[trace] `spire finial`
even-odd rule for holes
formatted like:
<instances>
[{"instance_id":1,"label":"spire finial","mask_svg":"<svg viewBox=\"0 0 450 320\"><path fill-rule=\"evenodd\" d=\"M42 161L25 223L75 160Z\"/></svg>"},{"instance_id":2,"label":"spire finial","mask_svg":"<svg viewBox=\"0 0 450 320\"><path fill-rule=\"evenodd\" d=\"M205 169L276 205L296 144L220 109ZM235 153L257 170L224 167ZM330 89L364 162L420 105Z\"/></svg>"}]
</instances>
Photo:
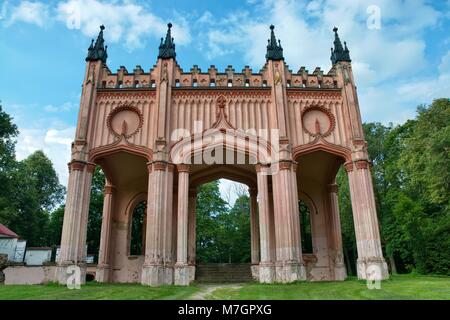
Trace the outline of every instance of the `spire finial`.
<instances>
[{"instance_id":1,"label":"spire finial","mask_svg":"<svg viewBox=\"0 0 450 320\"><path fill-rule=\"evenodd\" d=\"M167 24L168 28L164 42L162 37L161 39L161 43L159 47L159 53L158 58L167 59L176 57L174 40L171 34L172 23L168 22L170 23Z\"/></svg>"},{"instance_id":2,"label":"spire finial","mask_svg":"<svg viewBox=\"0 0 450 320\"><path fill-rule=\"evenodd\" d=\"M341 61L351 62L350 56L349 55L349 51L347 47L345 40L344 43L344 47L343 47L337 31L339 30L336 26L333 28L334 34L335 32L334 48L335 49L331 48L331 55L330 59L331 59L333 65L338 62Z\"/></svg>"},{"instance_id":3,"label":"spire finial","mask_svg":"<svg viewBox=\"0 0 450 320\"><path fill-rule=\"evenodd\" d=\"M104 44L103 31L106 27L102 24L100 27L100 31L94 45L94 41L93 38L90 46L88 50L88 54L86 58L86 61L96 61L100 60L104 63L106 63L107 59L107 51Z\"/></svg>"},{"instance_id":4,"label":"spire finial","mask_svg":"<svg viewBox=\"0 0 450 320\"><path fill-rule=\"evenodd\" d=\"M283 49L282 49L280 40L277 41L274 31L274 25L270 25L271 35L270 34L270 39L268 41L266 57L267 60L284 60L283 53Z\"/></svg>"}]
</instances>

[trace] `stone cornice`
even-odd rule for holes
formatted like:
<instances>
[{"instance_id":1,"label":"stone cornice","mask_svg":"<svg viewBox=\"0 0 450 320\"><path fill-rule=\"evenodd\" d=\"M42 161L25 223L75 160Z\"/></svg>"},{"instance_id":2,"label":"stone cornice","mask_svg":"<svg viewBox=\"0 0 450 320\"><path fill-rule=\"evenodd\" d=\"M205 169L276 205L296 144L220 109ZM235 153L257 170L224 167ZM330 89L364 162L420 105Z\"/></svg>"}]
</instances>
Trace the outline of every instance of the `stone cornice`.
<instances>
[{"instance_id":1,"label":"stone cornice","mask_svg":"<svg viewBox=\"0 0 450 320\"><path fill-rule=\"evenodd\" d=\"M98 89L97 96L97 101L109 100L124 99L154 99L156 96L156 89L148 89L148 88L144 90L140 88L133 90L129 89Z\"/></svg>"},{"instance_id":2,"label":"stone cornice","mask_svg":"<svg viewBox=\"0 0 450 320\"><path fill-rule=\"evenodd\" d=\"M314 99L333 100L339 100L342 98L341 93L341 89L334 89L318 88L314 89L310 88L287 88L286 93L288 98Z\"/></svg>"}]
</instances>

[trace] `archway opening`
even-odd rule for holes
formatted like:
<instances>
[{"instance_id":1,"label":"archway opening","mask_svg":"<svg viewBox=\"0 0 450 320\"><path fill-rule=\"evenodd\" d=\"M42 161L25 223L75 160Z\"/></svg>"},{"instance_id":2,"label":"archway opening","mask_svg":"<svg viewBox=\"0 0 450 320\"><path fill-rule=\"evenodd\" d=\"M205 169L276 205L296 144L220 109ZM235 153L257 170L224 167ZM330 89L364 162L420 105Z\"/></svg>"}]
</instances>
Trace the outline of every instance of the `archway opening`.
<instances>
[{"instance_id":1,"label":"archway opening","mask_svg":"<svg viewBox=\"0 0 450 320\"><path fill-rule=\"evenodd\" d=\"M130 255L144 255L145 249L146 222L146 217L147 205L146 201L142 201L137 204L133 210L131 220L130 248Z\"/></svg>"},{"instance_id":2,"label":"archway opening","mask_svg":"<svg viewBox=\"0 0 450 320\"><path fill-rule=\"evenodd\" d=\"M302 200L300 200L299 203L300 225L301 229L301 241L302 253L307 254L312 254L313 252L312 232L311 221L311 211L306 203Z\"/></svg>"},{"instance_id":3,"label":"archway opening","mask_svg":"<svg viewBox=\"0 0 450 320\"><path fill-rule=\"evenodd\" d=\"M219 179L200 185L197 190L196 207L196 264L225 263L250 263L251 256L250 235L250 201L248 191L248 187L244 184L225 179Z\"/></svg>"}]
</instances>

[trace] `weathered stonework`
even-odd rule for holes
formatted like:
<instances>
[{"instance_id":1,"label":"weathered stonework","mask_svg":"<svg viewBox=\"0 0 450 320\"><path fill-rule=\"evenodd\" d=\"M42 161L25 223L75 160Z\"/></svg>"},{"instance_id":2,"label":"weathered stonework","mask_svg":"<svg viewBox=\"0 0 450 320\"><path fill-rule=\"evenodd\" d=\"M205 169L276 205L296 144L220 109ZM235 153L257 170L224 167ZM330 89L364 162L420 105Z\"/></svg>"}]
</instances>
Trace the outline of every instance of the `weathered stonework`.
<instances>
[{"instance_id":1,"label":"weathered stonework","mask_svg":"<svg viewBox=\"0 0 450 320\"><path fill-rule=\"evenodd\" d=\"M151 70L145 71L138 65L132 73L122 66L115 74L106 66L107 50L103 46L103 29L97 43L90 48L82 90L78 122L73 147L61 245L61 257L53 279L63 283L67 280L66 267L73 264L83 266L91 180L95 164L101 166L107 178L103 215L100 250L96 278L99 282L138 282L152 286L167 284L187 285L195 279L195 212L196 188L201 184L221 177L247 184L250 188L252 268L253 277L263 283L285 283L302 280L342 280L346 279L335 179L339 167L344 164L349 178L358 254L358 277L365 280L372 269L378 268L382 279L389 277L382 253L367 148L363 133L355 83L348 53L336 37L332 58L333 65L328 74L317 68L311 74L303 67L295 74L285 63L281 46L276 40L272 29L268 47L267 62L257 74L248 67L237 73L230 65L223 73L212 66L204 73L195 65L189 72L183 71L175 59L175 47L172 39L161 42L159 59ZM144 244L145 252L142 256L129 256L131 216L136 205L144 199L147 203ZM313 252L302 253L299 199L305 203L310 211ZM234 162L228 163L230 155Z\"/></svg>"}]
</instances>

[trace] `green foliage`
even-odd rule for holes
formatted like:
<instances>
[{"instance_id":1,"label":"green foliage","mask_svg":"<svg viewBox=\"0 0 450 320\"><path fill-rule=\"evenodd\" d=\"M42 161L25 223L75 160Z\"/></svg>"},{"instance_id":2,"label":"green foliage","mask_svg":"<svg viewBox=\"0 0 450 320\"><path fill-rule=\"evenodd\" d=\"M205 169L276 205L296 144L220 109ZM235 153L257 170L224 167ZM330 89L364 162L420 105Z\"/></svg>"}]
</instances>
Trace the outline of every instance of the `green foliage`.
<instances>
[{"instance_id":1,"label":"green foliage","mask_svg":"<svg viewBox=\"0 0 450 320\"><path fill-rule=\"evenodd\" d=\"M144 224L146 223L145 219L146 207L146 202L142 202L137 205L133 211L131 231L130 252L131 255L144 255L143 248L143 242Z\"/></svg>"},{"instance_id":2,"label":"green foliage","mask_svg":"<svg viewBox=\"0 0 450 320\"><path fill-rule=\"evenodd\" d=\"M450 99L437 99L429 107L419 106L417 118L395 127L374 123L364 124L365 136L368 143L368 151L373 163L372 172L382 240L385 251L392 268L397 267L401 273L415 270L420 273L450 274L450 146ZM350 256L354 263L355 256L348 253L355 249L354 232L350 222L351 210L345 172L340 172L337 177L337 181L340 186L340 206L344 248L344 255Z\"/></svg>"},{"instance_id":3,"label":"green foliage","mask_svg":"<svg viewBox=\"0 0 450 320\"><path fill-rule=\"evenodd\" d=\"M15 155L15 141L14 139L18 134L17 126L12 122L12 118L5 112L4 112L0 103L0 186L1 184L0 193L0 223L9 224L15 216L17 214L13 204L10 200L11 192L14 182L12 175L13 175L16 166Z\"/></svg>"},{"instance_id":4,"label":"green foliage","mask_svg":"<svg viewBox=\"0 0 450 320\"><path fill-rule=\"evenodd\" d=\"M237 199L233 208L229 209L227 203L221 198L219 188L219 182L216 181L200 186L197 196L196 212L197 226L197 262L204 263L248 262L250 259L250 222L249 218L250 212L248 196L242 195Z\"/></svg>"},{"instance_id":5,"label":"green foliage","mask_svg":"<svg viewBox=\"0 0 450 320\"><path fill-rule=\"evenodd\" d=\"M57 175L51 162L42 151L37 151L22 161L16 161L14 148L15 142L14 138L19 134L16 125L12 123L12 118L0 107L0 182L1 186L0 191L0 223L5 224L27 241L27 246L46 246L51 244L53 233L50 229L50 213L58 204L62 202L65 190L59 183Z\"/></svg>"},{"instance_id":6,"label":"green foliage","mask_svg":"<svg viewBox=\"0 0 450 320\"><path fill-rule=\"evenodd\" d=\"M27 158L15 164L15 169L12 175L14 182L9 191L10 209L13 213L8 222L8 226L23 238L27 240L27 245L32 246L42 246L49 245L48 241L50 232L48 228L50 216L49 212L59 203L63 200L64 191L64 187L59 184L58 178L50 160L45 155L42 151L36 151Z\"/></svg>"}]
</instances>

